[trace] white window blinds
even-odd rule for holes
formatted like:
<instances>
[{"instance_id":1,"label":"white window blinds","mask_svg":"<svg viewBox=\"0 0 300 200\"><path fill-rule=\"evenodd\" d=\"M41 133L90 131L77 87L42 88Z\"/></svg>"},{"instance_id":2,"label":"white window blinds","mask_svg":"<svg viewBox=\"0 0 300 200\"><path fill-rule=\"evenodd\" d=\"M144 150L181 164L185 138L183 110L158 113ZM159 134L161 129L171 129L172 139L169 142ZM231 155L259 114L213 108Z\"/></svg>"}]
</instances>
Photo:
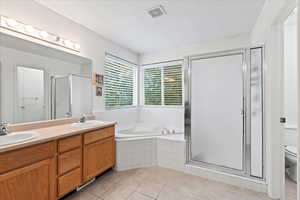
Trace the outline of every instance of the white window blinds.
<instances>
[{"instance_id":1,"label":"white window blinds","mask_svg":"<svg viewBox=\"0 0 300 200\"><path fill-rule=\"evenodd\" d=\"M182 65L171 65L173 66L150 67L144 68L144 105L171 105L175 106L182 105Z\"/></svg>"},{"instance_id":2,"label":"white window blinds","mask_svg":"<svg viewBox=\"0 0 300 200\"><path fill-rule=\"evenodd\" d=\"M164 80L164 104L167 105L182 105L182 67L180 66L169 66L163 68Z\"/></svg>"},{"instance_id":3,"label":"white window blinds","mask_svg":"<svg viewBox=\"0 0 300 200\"><path fill-rule=\"evenodd\" d=\"M130 106L134 105L136 76L137 65L131 63L124 60L111 55L106 55L105 60L105 76L104 80L105 88L104 92L105 98L105 108L115 108L125 106Z\"/></svg>"},{"instance_id":4,"label":"white window blinds","mask_svg":"<svg viewBox=\"0 0 300 200\"><path fill-rule=\"evenodd\" d=\"M147 105L161 105L162 103L162 96L161 91L162 93L161 86L161 69L159 68L148 68L144 70L144 96L145 100L144 104Z\"/></svg>"}]
</instances>

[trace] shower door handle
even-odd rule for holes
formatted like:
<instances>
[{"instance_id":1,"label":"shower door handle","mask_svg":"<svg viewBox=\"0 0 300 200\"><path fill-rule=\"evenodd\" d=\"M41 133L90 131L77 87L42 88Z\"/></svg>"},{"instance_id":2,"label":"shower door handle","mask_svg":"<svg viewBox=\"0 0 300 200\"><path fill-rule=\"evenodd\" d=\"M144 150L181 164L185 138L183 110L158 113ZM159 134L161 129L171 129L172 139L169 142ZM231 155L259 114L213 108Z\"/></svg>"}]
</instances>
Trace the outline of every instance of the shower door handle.
<instances>
[{"instance_id":1,"label":"shower door handle","mask_svg":"<svg viewBox=\"0 0 300 200\"><path fill-rule=\"evenodd\" d=\"M241 109L241 115L244 116L245 114L245 110L243 109Z\"/></svg>"},{"instance_id":2,"label":"shower door handle","mask_svg":"<svg viewBox=\"0 0 300 200\"><path fill-rule=\"evenodd\" d=\"M281 117L280 119L280 123L285 124L286 122L286 118L285 117Z\"/></svg>"}]
</instances>

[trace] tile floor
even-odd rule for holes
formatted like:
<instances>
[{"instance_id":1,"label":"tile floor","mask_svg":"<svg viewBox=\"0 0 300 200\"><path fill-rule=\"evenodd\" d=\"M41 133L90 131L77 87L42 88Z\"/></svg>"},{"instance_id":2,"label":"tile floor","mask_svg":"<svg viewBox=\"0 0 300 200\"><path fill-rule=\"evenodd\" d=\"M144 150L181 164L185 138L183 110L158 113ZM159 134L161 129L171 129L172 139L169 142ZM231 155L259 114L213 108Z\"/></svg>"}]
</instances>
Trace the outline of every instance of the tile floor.
<instances>
[{"instance_id":1,"label":"tile floor","mask_svg":"<svg viewBox=\"0 0 300 200\"><path fill-rule=\"evenodd\" d=\"M271 200L264 194L221 183L205 179L173 170L159 167L152 167L150 168L143 168L119 172L111 171L100 177L96 181L80 192L75 193L64 200Z\"/></svg>"},{"instance_id":2,"label":"tile floor","mask_svg":"<svg viewBox=\"0 0 300 200\"><path fill-rule=\"evenodd\" d=\"M296 200L297 198L297 183L296 183L288 178L286 178L286 199L289 200Z\"/></svg>"}]
</instances>

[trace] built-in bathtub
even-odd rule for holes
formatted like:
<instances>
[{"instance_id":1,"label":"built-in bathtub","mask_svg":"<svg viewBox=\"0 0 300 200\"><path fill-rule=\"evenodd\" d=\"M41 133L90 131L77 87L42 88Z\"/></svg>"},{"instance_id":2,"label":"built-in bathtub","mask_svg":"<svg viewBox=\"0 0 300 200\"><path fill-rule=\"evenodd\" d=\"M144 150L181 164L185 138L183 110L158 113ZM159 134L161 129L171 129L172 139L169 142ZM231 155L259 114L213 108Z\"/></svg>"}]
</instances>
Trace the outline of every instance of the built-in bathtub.
<instances>
[{"instance_id":1,"label":"built-in bathtub","mask_svg":"<svg viewBox=\"0 0 300 200\"><path fill-rule=\"evenodd\" d=\"M150 131L138 131L134 129L127 130L123 130L117 131L116 135L116 139L133 139L153 137L163 137L167 138L169 137L174 139L177 138L181 140L184 139L184 134L181 132L177 132L173 130L167 129L165 127L165 129Z\"/></svg>"},{"instance_id":2,"label":"built-in bathtub","mask_svg":"<svg viewBox=\"0 0 300 200\"><path fill-rule=\"evenodd\" d=\"M135 168L154 166L171 159L173 163L175 160L169 155L165 155L165 153L176 155L176 160L181 159L177 162L173 164L174 167L182 166L184 162L185 157L184 152L185 145L184 134L174 130L170 129L163 128L156 126L143 125L145 126L141 128L141 125L137 125L130 129L118 131L116 133L116 147L117 151L116 156L116 170L125 170ZM180 144L180 148L176 146ZM177 151L172 153L169 151ZM164 158L169 157L168 160Z\"/></svg>"}]
</instances>

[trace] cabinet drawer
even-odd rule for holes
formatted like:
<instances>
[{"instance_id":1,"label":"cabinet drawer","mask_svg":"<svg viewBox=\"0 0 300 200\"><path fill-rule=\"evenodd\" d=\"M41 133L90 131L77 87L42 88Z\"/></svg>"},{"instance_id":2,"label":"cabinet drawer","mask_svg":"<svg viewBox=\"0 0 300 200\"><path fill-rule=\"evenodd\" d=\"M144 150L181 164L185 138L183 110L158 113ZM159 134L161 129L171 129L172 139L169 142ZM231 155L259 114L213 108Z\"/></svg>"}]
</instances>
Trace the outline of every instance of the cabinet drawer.
<instances>
[{"instance_id":1,"label":"cabinet drawer","mask_svg":"<svg viewBox=\"0 0 300 200\"><path fill-rule=\"evenodd\" d=\"M0 155L0 174L7 172L14 169L26 166L39 161L54 157L56 153L56 142L48 142L50 143L41 144L16 150L11 151L2 153Z\"/></svg>"},{"instance_id":2,"label":"cabinet drawer","mask_svg":"<svg viewBox=\"0 0 300 200\"><path fill-rule=\"evenodd\" d=\"M60 197L64 195L73 190L80 185L81 181L81 169L79 168L68 173L63 176L58 178L58 196Z\"/></svg>"},{"instance_id":3,"label":"cabinet drawer","mask_svg":"<svg viewBox=\"0 0 300 200\"><path fill-rule=\"evenodd\" d=\"M84 144L89 144L97 141L103 139L113 136L114 136L115 132L115 128L116 127L113 126L109 127L101 129L87 133L84 136Z\"/></svg>"},{"instance_id":4,"label":"cabinet drawer","mask_svg":"<svg viewBox=\"0 0 300 200\"><path fill-rule=\"evenodd\" d=\"M71 170L81 166L81 148L79 148L62 154L58 156L58 171L59 175L61 175Z\"/></svg>"},{"instance_id":5,"label":"cabinet drawer","mask_svg":"<svg viewBox=\"0 0 300 200\"><path fill-rule=\"evenodd\" d=\"M59 140L58 145L58 149L59 153L65 152L79 147L81 146L81 135L75 135L77 136L73 136L65 139Z\"/></svg>"}]
</instances>

